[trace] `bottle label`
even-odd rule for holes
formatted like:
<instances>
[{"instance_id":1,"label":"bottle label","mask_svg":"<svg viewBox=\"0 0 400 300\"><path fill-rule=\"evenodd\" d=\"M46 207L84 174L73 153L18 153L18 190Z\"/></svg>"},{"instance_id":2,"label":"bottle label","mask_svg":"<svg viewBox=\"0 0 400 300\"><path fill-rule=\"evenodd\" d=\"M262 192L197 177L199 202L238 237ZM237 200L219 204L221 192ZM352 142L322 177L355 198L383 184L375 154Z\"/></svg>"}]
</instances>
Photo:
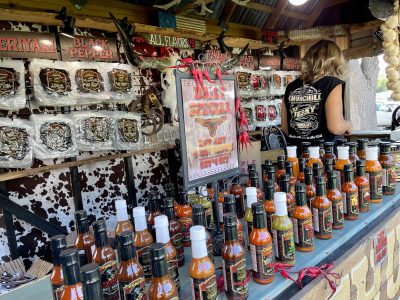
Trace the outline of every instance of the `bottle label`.
<instances>
[{"instance_id":1,"label":"bottle label","mask_svg":"<svg viewBox=\"0 0 400 300\"><path fill-rule=\"evenodd\" d=\"M269 232L273 232L271 231L272 229L272 220L274 213L267 212L266 214L267 228Z\"/></svg>"},{"instance_id":2,"label":"bottle label","mask_svg":"<svg viewBox=\"0 0 400 300\"><path fill-rule=\"evenodd\" d=\"M382 185L383 193L387 194L391 194L395 192L396 176L396 174L394 166L390 167L383 167L382 174Z\"/></svg>"},{"instance_id":3,"label":"bottle label","mask_svg":"<svg viewBox=\"0 0 400 300\"><path fill-rule=\"evenodd\" d=\"M359 207L360 211L366 211L369 209L370 195L369 189L369 185L361 187L358 187L358 195Z\"/></svg>"},{"instance_id":4,"label":"bottle label","mask_svg":"<svg viewBox=\"0 0 400 300\"><path fill-rule=\"evenodd\" d=\"M290 188L290 192L294 197L295 195L295 185L291 185Z\"/></svg>"},{"instance_id":5,"label":"bottle label","mask_svg":"<svg viewBox=\"0 0 400 300\"><path fill-rule=\"evenodd\" d=\"M247 230L248 234L247 236L249 239L253 226L253 222L247 222Z\"/></svg>"},{"instance_id":6,"label":"bottle label","mask_svg":"<svg viewBox=\"0 0 400 300\"><path fill-rule=\"evenodd\" d=\"M314 231L318 232L321 235L326 235L330 233L332 233L332 208L330 207L328 208L313 208L313 221Z\"/></svg>"},{"instance_id":7,"label":"bottle label","mask_svg":"<svg viewBox=\"0 0 400 300\"><path fill-rule=\"evenodd\" d=\"M242 231L239 232L238 230L238 239L239 243L243 246L244 249L245 247L245 241L244 232Z\"/></svg>"},{"instance_id":8,"label":"bottle label","mask_svg":"<svg viewBox=\"0 0 400 300\"><path fill-rule=\"evenodd\" d=\"M292 218L292 220L294 231L294 240L297 246L304 248L309 248L313 247L313 239L314 235L313 230L313 224L312 217L311 217L307 219L300 219Z\"/></svg>"},{"instance_id":9,"label":"bottle label","mask_svg":"<svg viewBox=\"0 0 400 300\"><path fill-rule=\"evenodd\" d=\"M288 216L291 217L292 217L293 212L295 208L295 203L293 203L287 206L288 212Z\"/></svg>"},{"instance_id":10,"label":"bottle label","mask_svg":"<svg viewBox=\"0 0 400 300\"><path fill-rule=\"evenodd\" d=\"M207 252L208 256L212 262L213 260L214 262L213 246L212 239L211 239L207 241Z\"/></svg>"},{"instance_id":11,"label":"bottle label","mask_svg":"<svg viewBox=\"0 0 400 300\"><path fill-rule=\"evenodd\" d=\"M217 202L218 209L219 215L219 222L222 223L223 223L223 203L221 202Z\"/></svg>"},{"instance_id":12,"label":"bottle label","mask_svg":"<svg viewBox=\"0 0 400 300\"><path fill-rule=\"evenodd\" d=\"M141 277L134 280L135 281L127 282L119 281L120 290L120 294L123 299L124 300L145 300L146 298L145 281L143 277Z\"/></svg>"},{"instance_id":13,"label":"bottle label","mask_svg":"<svg viewBox=\"0 0 400 300\"><path fill-rule=\"evenodd\" d=\"M347 214L347 200L346 193L342 192L343 204L343 210L344 214Z\"/></svg>"},{"instance_id":14,"label":"bottle label","mask_svg":"<svg viewBox=\"0 0 400 300\"><path fill-rule=\"evenodd\" d=\"M293 229L285 230L277 230L273 229L272 231L273 235L273 239L275 248L275 257L282 262L284 262L293 263L295 258L295 249L294 236Z\"/></svg>"},{"instance_id":15,"label":"bottle label","mask_svg":"<svg viewBox=\"0 0 400 300\"><path fill-rule=\"evenodd\" d=\"M137 249L137 253L139 261L139 262L142 266L144 271L144 274L145 278L151 278L152 276L152 269L150 257L149 246L145 246L143 247L138 247Z\"/></svg>"},{"instance_id":16,"label":"bottle label","mask_svg":"<svg viewBox=\"0 0 400 300\"><path fill-rule=\"evenodd\" d=\"M119 289L117 277L117 264L115 260L107 262L106 262L99 265L99 267L101 278L103 293L104 296L109 296L118 294L118 289Z\"/></svg>"},{"instance_id":17,"label":"bottle label","mask_svg":"<svg viewBox=\"0 0 400 300\"><path fill-rule=\"evenodd\" d=\"M316 196L309 196L305 197L307 198L307 205L311 210L312 208L312 203L315 197Z\"/></svg>"},{"instance_id":18,"label":"bottle label","mask_svg":"<svg viewBox=\"0 0 400 300\"><path fill-rule=\"evenodd\" d=\"M199 300L216 300L217 298L217 286L216 277L217 276L213 275L210 277L205 279L201 279L191 278L192 294L192 299Z\"/></svg>"},{"instance_id":19,"label":"bottle label","mask_svg":"<svg viewBox=\"0 0 400 300\"><path fill-rule=\"evenodd\" d=\"M346 200L345 204L346 202L345 214L348 216L358 216L359 212L358 199L358 193L356 192L352 192L354 193L345 193Z\"/></svg>"},{"instance_id":20,"label":"bottle label","mask_svg":"<svg viewBox=\"0 0 400 300\"><path fill-rule=\"evenodd\" d=\"M340 227L344 225L344 211L343 200L335 200L333 201L332 202L333 221L332 225L335 227Z\"/></svg>"},{"instance_id":21,"label":"bottle label","mask_svg":"<svg viewBox=\"0 0 400 300\"><path fill-rule=\"evenodd\" d=\"M247 271L246 268L246 259L243 259L237 262L232 262L224 260L223 259L223 263L225 271L224 275L226 284L226 291L229 293L233 293L239 295L247 295L248 293Z\"/></svg>"},{"instance_id":22,"label":"bottle label","mask_svg":"<svg viewBox=\"0 0 400 300\"><path fill-rule=\"evenodd\" d=\"M168 267L168 272L170 276L170 278L174 281L177 288L179 288L180 284L179 277L178 265L178 261L177 259L174 259L167 261Z\"/></svg>"},{"instance_id":23,"label":"bottle label","mask_svg":"<svg viewBox=\"0 0 400 300\"><path fill-rule=\"evenodd\" d=\"M343 181L344 179L344 172L342 172L337 170L335 171L336 173L336 188L337 186L340 191L341 191L342 182L345 182ZM343 180L342 178L343 176Z\"/></svg>"},{"instance_id":24,"label":"bottle label","mask_svg":"<svg viewBox=\"0 0 400 300\"><path fill-rule=\"evenodd\" d=\"M272 264L273 262L272 243L265 247L261 246L257 246L250 244L251 258L252 264L252 268L255 273L255 277L259 279L268 279L274 277L274 273Z\"/></svg>"},{"instance_id":25,"label":"bottle label","mask_svg":"<svg viewBox=\"0 0 400 300\"><path fill-rule=\"evenodd\" d=\"M87 255L87 254L85 249L79 249L78 251L78 255L80 264L80 268L81 267L85 265L88 264Z\"/></svg>"},{"instance_id":26,"label":"bottle label","mask_svg":"<svg viewBox=\"0 0 400 300\"><path fill-rule=\"evenodd\" d=\"M215 225L214 223L214 219L213 215L212 206L205 211L206 225L206 227L207 229L212 231L213 230Z\"/></svg>"},{"instance_id":27,"label":"bottle label","mask_svg":"<svg viewBox=\"0 0 400 300\"><path fill-rule=\"evenodd\" d=\"M190 228L192 225L192 220L191 218L183 217L178 220L181 226L182 240L184 246L186 247L190 246L191 243L190 238Z\"/></svg>"},{"instance_id":28,"label":"bottle label","mask_svg":"<svg viewBox=\"0 0 400 300\"><path fill-rule=\"evenodd\" d=\"M382 200L382 171L378 172L370 172L366 173L370 183L370 200Z\"/></svg>"},{"instance_id":29,"label":"bottle label","mask_svg":"<svg viewBox=\"0 0 400 300\"><path fill-rule=\"evenodd\" d=\"M182 240L182 234L179 232L173 235L172 235L171 239L173 244L176 249L177 255L177 260L180 261L184 260L184 250Z\"/></svg>"},{"instance_id":30,"label":"bottle label","mask_svg":"<svg viewBox=\"0 0 400 300\"><path fill-rule=\"evenodd\" d=\"M61 296L64 290L64 284L60 284L62 285L52 285L52 289L53 297L54 300L60 300L61 298Z\"/></svg>"}]
</instances>

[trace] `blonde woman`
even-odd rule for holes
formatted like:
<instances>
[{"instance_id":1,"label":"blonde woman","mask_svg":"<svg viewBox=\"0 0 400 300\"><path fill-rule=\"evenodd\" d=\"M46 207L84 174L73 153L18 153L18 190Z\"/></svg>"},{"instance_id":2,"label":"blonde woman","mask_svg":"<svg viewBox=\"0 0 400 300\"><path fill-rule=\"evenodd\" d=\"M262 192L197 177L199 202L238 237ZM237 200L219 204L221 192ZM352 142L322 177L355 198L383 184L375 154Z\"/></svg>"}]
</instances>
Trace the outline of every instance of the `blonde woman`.
<instances>
[{"instance_id":1,"label":"blonde woman","mask_svg":"<svg viewBox=\"0 0 400 300\"><path fill-rule=\"evenodd\" d=\"M325 40L321 40L311 47L307 52L302 60L302 75L287 86L282 107L282 130L289 138L289 144L300 146L302 142L310 142L318 146L317 140L323 139L326 142L335 142L338 137L346 133L351 133L352 127L351 122L344 119L343 108L344 77L345 73L344 67L345 63L343 56L339 47L333 42Z\"/></svg>"}]
</instances>

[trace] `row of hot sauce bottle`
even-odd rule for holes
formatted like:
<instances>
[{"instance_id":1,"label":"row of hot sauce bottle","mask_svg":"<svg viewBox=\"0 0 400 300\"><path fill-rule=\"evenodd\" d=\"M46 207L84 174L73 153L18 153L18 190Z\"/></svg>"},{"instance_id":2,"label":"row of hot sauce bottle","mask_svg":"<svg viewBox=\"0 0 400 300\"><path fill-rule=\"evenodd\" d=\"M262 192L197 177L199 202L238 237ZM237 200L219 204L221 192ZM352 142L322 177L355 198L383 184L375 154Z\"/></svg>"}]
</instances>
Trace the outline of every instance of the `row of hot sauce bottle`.
<instances>
[{"instance_id":1,"label":"row of hot sauce bottle","mask_svg":"<svg viewBox=\"0 0 400 300\"><path fill-rule=\"evenodd\" d=\"M307 143L303 143L301 156L297 160L295 147L287 146L287 159L283 156L278 157L278 169L273 168L271 161L266 161L262 167L263 171L264 193L260 189L255 165L249 165L249 180L245 189L236 182L229 190L219 194L220 221L224 232L225 241L221 251L226 295L232 299L246 299L248 294L245 241L240 217L246 220L248 235L248 244L251 254L253 281L264 284L274 281L273 259L290 264L295 264L295 250L306 252L314 250L314 238L327 239L332 238L332 229L344 229L344 220L356 220L360 212L368 212L370 202L382 202L382 194L390 195L395 193L395 181L394 162L390 152L390 143L379 143L380 156L376 145L367 145L367 140L359 140L358 143L350 143L337 147L337 158L332 143L326 143L321 147L312 147ZM66 249L65 236L56 236L50 239L55 267L51 279L55 299L178 299L179 283L179 267L184 264L184 247L192 247L192 259L189 266L189 275L192 281L192 299L217 299L217 291L212 242L203 204L188 205L185 193L181 190L175 200L172 185L166 186L167 195L160 208L154 194L149 199L150 211L146 218L144 207L133 208L135 231L128 217L125 200L116 200L117 224L115 231L118 252L119 268L115 253L109 245L105 222L100 220L93 223L94 236L89 231L88 220L85 211L76 211L77 237L74 249ZM149 294L146 293L145 282L150 282ZM209 187L209 197L213 198L213 189Z\"/></svg>"}]
</instances>

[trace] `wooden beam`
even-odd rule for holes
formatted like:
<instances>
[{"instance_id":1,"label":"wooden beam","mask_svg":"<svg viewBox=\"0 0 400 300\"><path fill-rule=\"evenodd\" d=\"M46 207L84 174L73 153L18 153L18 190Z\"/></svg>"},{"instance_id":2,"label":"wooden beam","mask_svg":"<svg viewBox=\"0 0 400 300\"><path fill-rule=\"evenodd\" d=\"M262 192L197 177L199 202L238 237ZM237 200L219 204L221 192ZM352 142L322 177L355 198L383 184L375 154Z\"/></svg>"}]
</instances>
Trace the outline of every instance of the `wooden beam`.
<instances>
[{"instance_id":1,"label":"wooden beam","mask_svg":"<svg viewBox=\"0 0 400 300\"><path fill-rule=\"evenodd\" d=\"M263 4L256 2L249 2L243 7L260 11L271 14L274 11L275 7ZM283 10L281 15L283 15L292 18L302 20L307 20L309 16L305 14L303 14L296 12L287 10Z\"/></svg>"},{"instance_id":2,"label":"wooden beam","mask_svg":"<svg viewBox=\"0 0 400 300\"><path fill-rule=\"evenodd\" d=\"M222 12L219 22L219 25L224 26L226 26L229 22L237 5L233 2L232 1L228 1L225 5Z\"/></svg>"},{"instance_id":3,"label":"wooden beam","mask_svg":"<svg viewBox=\"0 0 400 300\"><path fill-rule=\"evenodd\" d=\"M265 29L269 29L273 30L275 27L283 11L286 7L288 3L288 0L282 0L278 2L276 7L273 12L268 18L264 26Z\"/></svg>"},{"instance_id":4,"label":"wooden beam","mask_svg":"<svg viewBox=\"0 0 400 300\"><path fill-rule=\"evenodd\" d=\"M313 10L307 21L303 24L302 28L308 28L312 26L321 14L323 10L329 7L335 6L350 1L348 0L318 0L318 2L316 6Z\"/></svg>"}]
</instances>

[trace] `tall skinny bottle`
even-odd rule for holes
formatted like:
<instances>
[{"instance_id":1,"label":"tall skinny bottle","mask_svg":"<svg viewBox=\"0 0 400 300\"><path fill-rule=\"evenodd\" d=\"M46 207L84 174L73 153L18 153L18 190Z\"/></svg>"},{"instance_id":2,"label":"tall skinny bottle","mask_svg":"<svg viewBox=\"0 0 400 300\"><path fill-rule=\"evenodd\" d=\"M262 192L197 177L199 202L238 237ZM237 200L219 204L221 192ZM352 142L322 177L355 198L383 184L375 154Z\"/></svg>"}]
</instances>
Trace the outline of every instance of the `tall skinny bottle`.
<instances>
[{"instance_id":1,"label":"tall skinny bottle","mask_svg":"<svg viewBox=\"0 0 400 300\"><path fill-rule=\"evenodd\" d=\"M177 252L178 266L183 266L185 261L184 250L182 240L181 227L178 221L176 220L174 206L174 200L172 197L168 197L164 199L164 212L167 217L168 217L169 223L169 231L171 239L175 248Z\"/></svg>"},{"instance_id":2,"label":"tall skinny bottle","mask_svg":"<svg viewBox=\"0 0 400 300\"><path fill-rule=\"evenodd\" d=\"M200 226L204 226L202 227L206 228L205 224L206 224L204 207L200 204L196 204L192 206L193 216L193 226L199 225ZM213 260L214 262L213 245L212 238L210 233L209 233L207 229L205 229L206 237L207 251L208 255L212 262ZM226 197L225 195L225 200L224 205L226 205Z\"/></svg>"},{"instance_id":3,"label":"tall skinny bottle","mask_svg":"<svg viewBox=\"0 0 400 300\"><path fill-rule=\"evenodd\" d=\"M358 139L357 142L358 146L357 147L357 153L358 157L362 160L366 160L366 150L368 142L368 139Z\"/></svg>"},{"instance_id":4,"label":"tall skinny bottle","mask_svg":"<svg viewBox=\"0 0 400 300\"><path fill-rule=\"evenodd\" d=\"M304 158L299 158L299 174L297 178L298 182L303 183L305 183L305 175L304 170L306 166L306 162Z\"/></svg>"},{"instance_id":5,"label":"tall skinny bottle","mask_svg":"<svg viewBox=\"0 0 400 300\"><path fill-rule=\"evenodd\" d=\"M55 235L50 240L50 247L52 252L53 260L53 265L54 265L52 273L50 277L50 281L52 289L53 295L53 300L60 300L62 293L64 289L64 281L62 269L60 259L60 255L62 251L66 249L67 243L66 245L66 240L64 235Z\"/></svg>"},{"instance_id":6,"label":"tall skinny bottle","mask_svg":"<svg viewBox=\"0 0 400 300\"><path fill-rule=\"evenodd\" d=\"M268 230L271 234L272 230L272 220L276 210L275 208L274 199L274 182L270 180L268 180L265 184L264 186L265 190L265 199L264 206L266 215L267 227Z\"/></svg>"},{"instance_id":7,"label":"tall skinny bottle","mask_svg":"<svg viewBox=\"0 0 400 300\"><path fill-rule=\"evenodd\" d=\"M274 188L275 192L279 192L280 190L280 188L277 182L276 177L275 168L272 166L268 167L267 166L267 170L268 180L269 180L274 182Z\"/></svg>"},{"instance_id":8,"label":"tall skinny bottle","mask_svg":"<svg viewBox=\"0 0 400 300\"><path fill-rule=\"evenodd\" d=\"M345 180L342 186L342 192L344 200L344 215L346 220L354 220L358 219L359 212L358 193L358 189L353 180L354 176L353 164L347 164L344 169L345 175Z\"/></svg>"},{"instance_id":9,"label":"tall skinny bottle","mask_svg":"<svg viewBox=\"0 0 400 300\"><path fill-rule=\"evenodd\" d=\"M341 146L337 147L338 154L338 158L334 167L334 168L337 173L337 187L341 190L343 182L344 182L344 167L346 164L350 164L351 162L349 158L349 147L345 146Z\"/></svg>"},{"instance_id":10,"label":"tall skinny bottle","mask_svg":"<svg viewBox=\"0 0 400 300\"><path fill-rule=\"evenodd\" d=\"M332 213L333 217L332 226L333 229L340 229L344 228L344 217L343 198L342 194L339 190L336 185L336 179L337 175L335 171L331 170L326 174L328 174L327 193L327 198L331 201L332 205Z\"/></svg>"},{"instance_id":11,"label":"tall skinny bottle","mask_svg":"<svg viewBox=\"0 0 400 300\"><path fill-rule=\"evenodd\" d=\"M115 203L117 222L115 230L116 246L116 248L119 249L118 244L119 240L118 237L122 232L127 231L133 232L134 230L131 222L128 215L127 210L127 205L126 200L120 199L122 200L116 200ZM118 249L118 257L119 259L120 254Z\"/></svg>"},{"instance_id":12,"label":"tall skinny bottle","mask_svg":"<svg viewBox=\"0 0 400 300\"><path fill-rule=\"evenodd\" d=\"M307 204L310 209L312 209L312 201L314 200L316 193L316 191L313 176L313 172L311 168L305 168L305 176L306 192Z\"/></svg>"},{"instance_id":13,"label":"tall skinny bottle","mask_svg":"<svg viewBox=\"0 0 400 300\"><path fill-rule=\"evenodd\" d=\"M276 180L278 185L280 186L281 179L282 175L286 173L285 164L285 157L283 155L279 155L277 159L278 163L278 168L276 172Z\"/></svg>"},{"instance_id":14,"label":"tall skinny bottle","mask_svg":"<svg viewBox=\"0 0 400 300\"><path fill-rule=\"evenodd\" d=\"M369 211L370 193L369 181L365 174L365 161L361 160L358 160L356 164L356 177L354 182L356 185L358 189L358 193L359 209L361 213Z\"/></svg>"},{"instance_id":15,"label":"tall skinny bottle","mask_svg":"<svg viewBox=\"0 0 400 300\"><path fill-rule=\"evenodd\" d=\"M288 161L292 162L293 168L293 173L296 179L298 178L299 172L299 163L297 157L297 147L295 146L289 146L286 148L287 152L287 157L286 161L288 162Z\"/></svg>"},{"instance_id":16,"label":"tall skinny bottle","mask_svg":"<svg viewBox=\"0 0 400 300\"><path fill-rule=\"evenodd\" d=\"M181 190L180 190L178 194L178 202L180 206L179 207L178 211L176 213L177 219L181 226L182 240L184 248L185 247L190 247L190 228L192 225L192 211L191 207L188 203L188 202L185 191Z\"/></svg>"},{"instance_id":17,"label":"tall skinny bottle","mask_svg":"<svg viewBox=\"0 0 400 300\"><path fill-rule=\"evenodd\" d=\"M224 213L232 213L236 215L235 201L233 195L225 195L224 200ZM238 217L237 222L238 241L243 245L241 246L245 247L245 236L243 233L242 223L240 221ZM224 228L224 224L221 225L221 229L223 232ZM249 216L248 214L248 218L250 218Z\"/></svg>"},{"instance_id":18,"label":"tall skinny bottle","mask_svg":"<svg viewBox=\"0 0 400 300\"><path fill-rule=\"evenodd\" d=\"M366 165L365 169L370 186L370 202L374 203L378 203L382 202L383 195L382 188L382 175L383 177L382 167L378 160L378 147L374 146L368 146L366 150Z\"/></svg>"},{"instance_id":19,"label":"tall skinny bottle","mask_svg":"<svg viewBox=\"0 0 400 300\"><path fill-rule=\"evenodd\" d=\"M280 190L285 193L286 193L287 201L287 205L289 217L291 217L294 209L295 207L295 198L290 191L290 183L289 185L290 175L288 174L284 174L281 179L281 185Z\"/></svg>"},{"instance_id":20,"label":"tall skinny bottle","mask_svg":"<svg viewBox=\"0 0 400 300\"><path fill-rule=\"evenodd\" d=\"M249 237L252 230L253 222L253 218L252 214L251 205L256 202L257 202L257 192L255 188L253 187L247 187L245 191L246 195L246 204L245 219L247 226L247 236Z\"/></svg>"},{"instance_id":21,"label":"tall skinny bottle","mask_svg":"<svg viewBox=\"0 0 400 300\"><path fill-rule=\"evenodd\" d=\"M332 204L326 196L326 182L324 176L318 176L316 179L316 196L312 202L313 212L313 225L315 233L315 237L319 239L328 239L332 238Z\"/></svg>"},{"instance_id":22,"label":"tall skinny bottle","mask_svg":"<svg viewBox=\"0 0 400 300\"><path fill-rule=\"evenodd\" d=\"M290 178L289 177L290 192L294 197L295 195L295 186L297 182L297 180L294 174L293 170L293 166L291 161L287 161L285 164L286 172L286 174L289 174Z\"/></svg>"},{"instance_id":23,"label":"tall skinny bottle","mask_svg":"<svg viewBox=\"0 0 400 300\"><path fill-rule=\"evenodd\" d=\"M60 255L60 259L62 267L64 280L64 289L61 295L61 300L84 300L83 295L82 284L80 278L80 271L78 253L76 249L67 249L62 251Z\"/></svg>"},{"instance_id":24,"label":"tall skinny bottle","mask_svg":"<svg viewBox=\"0 0 400 300\"><path fill-rule=\"evenodd\" d=\"M104 300L103 296L99 266L95 263L91 263L86 265L81 268L81 276L83 288L83 295L85 300Z\"/></svg>"},{"instance_id":25,"label":"tall skinny bottle","mask_svg":"<svg viewBox=\"0 0 400 300\"><path fill-rule=\"evenodd\" d=\"M85 211L80 210L75 212L75 217L77 229L77 238L75 242L75 247L78 251L79 258L80 262L80 267L88 263L91 263L92 261L95 248L95 240L93 236L89 231L89 227L87 215Z\"/></svg>"}]
</instances>

